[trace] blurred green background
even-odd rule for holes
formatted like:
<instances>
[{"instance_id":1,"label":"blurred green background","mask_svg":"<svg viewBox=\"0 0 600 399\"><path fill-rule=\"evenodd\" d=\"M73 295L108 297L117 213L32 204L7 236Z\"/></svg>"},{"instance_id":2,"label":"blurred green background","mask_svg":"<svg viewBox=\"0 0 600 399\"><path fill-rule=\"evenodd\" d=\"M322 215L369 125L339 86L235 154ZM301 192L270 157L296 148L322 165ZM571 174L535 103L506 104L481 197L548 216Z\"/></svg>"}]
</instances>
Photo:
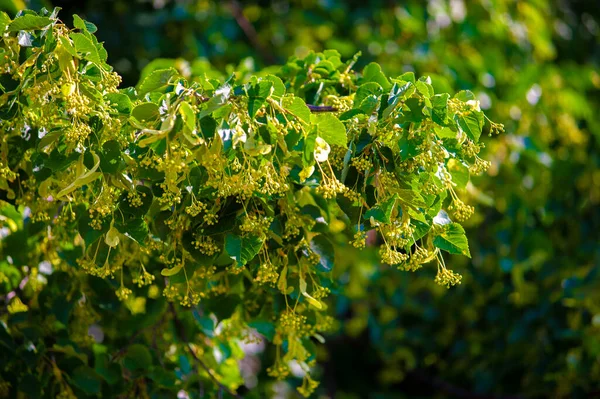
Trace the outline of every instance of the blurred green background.
<instances>
[{"instance_id":1,"label":"blurred green background","mask_svg":"<svg viewBox=\"0 0 600 399\"><path fill-rule=\"evenodd\" d=\"M477 207L477 215L468 222L472 259L451 258L452 268L464 275L462 286L447 290L436 285L428 272L402 273L371 263L349 268L350 258L336 266L343 285L334 307L341 328L329 338L321 353L322 376L321 394L337 398L470 397L587 397L600 394L600 117L600 2L589 0L476 0L382 1L300 0L290 1L130 0L0 0L0 8L12 14L21 8L62 7L61 17L68 23L73 12L98 25L98 39L105 42L110 64L124 77L124 85L135 85L145 65L158 58L182 58L177 64L186 73L204 73L211 66L224 74L236 68L251 71L282 63L290 56L331 48L349 58L361 50L358 68L376 60L391 77L409 71L431 76L436 91L473 90L491 119L505 124L506 134L487 138L484 158L493 162L488 174L477 178L468 191L469 202Z\"/></svg>"}]
</instances>

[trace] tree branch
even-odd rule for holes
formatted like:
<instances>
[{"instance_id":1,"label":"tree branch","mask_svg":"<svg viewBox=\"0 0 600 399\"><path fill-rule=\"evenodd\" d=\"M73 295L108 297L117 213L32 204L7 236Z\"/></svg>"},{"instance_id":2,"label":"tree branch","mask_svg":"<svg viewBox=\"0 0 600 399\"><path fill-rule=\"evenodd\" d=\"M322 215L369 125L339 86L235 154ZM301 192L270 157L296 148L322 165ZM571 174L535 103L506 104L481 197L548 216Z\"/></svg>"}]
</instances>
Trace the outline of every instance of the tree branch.
<instances>
[{"instance_id":1,"label":"tree branch","mask_svg":"<svg viewBox=\"0 0 600 399\"><path fill-rule=\"evenodd\" d=\"M339 110L338 109L332 106L314 106L316 105L307 104L307 106L311 112L315 113L332 112L336 112Z\"/></svg>"},{"instance_id":2,"label":"tree branch","mask_svg":"<svg viewBox=\"0 0 600 399\"><path fill-rule=\"evenodd\" d=\"M278 63L272 52L267 51L265 47L259 41L257 33L255 29L248 19L244 16L242 8L239 2L235 0L231 0L229 4L231 12L237 23L247 37L251 44L260 55L264 62L271 64Z\"/></svg>"}]
</instances>

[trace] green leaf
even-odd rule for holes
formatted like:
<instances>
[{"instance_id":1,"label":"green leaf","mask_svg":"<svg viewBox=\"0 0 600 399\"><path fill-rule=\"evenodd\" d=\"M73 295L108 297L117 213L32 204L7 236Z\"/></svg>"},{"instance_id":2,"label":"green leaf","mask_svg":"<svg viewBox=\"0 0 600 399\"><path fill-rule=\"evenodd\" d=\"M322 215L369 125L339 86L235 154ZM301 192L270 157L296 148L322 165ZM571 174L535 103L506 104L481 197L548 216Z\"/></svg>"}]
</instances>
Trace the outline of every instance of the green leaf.
<instances>
[{"instance_id":1,"label":"green leaf","mask_svg":"<svg viewBox=\"0 0 600 399\"><path fill-rule=\"evenodd\" d=\"M77 58L79 57L73 43L68 38L64 36L60 36L59 39L60 43L66 52L67 53L73 57ZM69 57L64 57L65 59L65 63L69 64L70 60L67 58ZM59 55L59 63L63 56L63 55Z\"/></svg>"},{"instance_id":2,"label":"green leaf","mask_svg":"<svg viewBox=\"0 0 600 399\"><path fill-rule=\"evenodd\" d=\"M90 212L84 211L84 214L80 218L78 222L78 231L81 236L84 240L86 246L88 247L96 241L109 230L110 226L110 218L103 220L102 227L100 230L93 228L90 224L92 220L89 215Z\"/></svg>"},{"instance_id":3,"label":"green leaf","mask_svg":"<svg viewBox=\"0 0 600 399\"><path fill-rule=\"evenodd\" d=\"M270 96L273 89L273 82L265 80L263 80L252 86L247 90L248 96L248 112L250 117L253 118L261 107L265 104L267 100Z\"/></svg>"},{"instance_id":4,"label":"green leaf","mask_svg":"<svg viewBox=\"0 0 600 399\"><path fill-rule=\"evenodd\" d=\"M388 90L391 86L391 84L388 79L383 73L381 68L379 64L372 62L365 67L363 71L363 75L362 80L364 82L374 82L379 84L384 90Z\"/></svg>"},{"instance_id":5,"label":"green leaf","mask_svg":"<svg viewBox=\"0 0 600 399\"><path fill-rule=\"evenodd\" d=\"M403 81L410 82L414 84L416 81L414 72L405 72L405 73L399 76L398 79Z\"/></svg>"},{"instance_id":6,"label":"green leaf","mask_svg":"<svg viewBox=\"0 0 600 399\"><path fill-rule=\"evenodd\" d=\"M411 158L420 153L419 146L420 143L413 140L408 139L407 135L405 133L398 141L398 146L400 150L400 156L401 160L406 160Z\"/></svg>"},{"instance_id":7,"label":"green leaf","mask_svg":"<svg viewBox=\"0 0 600 399\"><path fill-rule=\"evenodd\" d=\"M238 267L240 267L245 265L257 255L263 244L264 238L256 236L248 236L242 237L232 234L227 234L225 238L225 248L230 257L236 261Z\"/></svg>"},{"instance_id":8,"label":"green leaf","mask_svg":"<svg viewBox=\"0 0 600 399\"><path fill-rule=\"evenodd\" d=\"M149 231L148 227L146 223L143 219L139 218L130 219L125 221L119 221L119 218L115 218L119 222L115 224L115 226L119 232L132 239L138 243L143 245L144 241L148 237Z\"/></svg>"},{"instance_id":9,"label":"green leaf","mask_svg":"<svg viewBox=\"0 0 600 399\"><path fill-rule=\"evenodd\" d=\"M310 123L311 119L311 113L305 102L300 98L292 95L288 95L283 97L282 103L282 107L287 110L290 114L307 123Z\"/></svg>"},{"instance_id":10,"label":"green leaf","mask_svg":"<svg viewBox=\"0 0 600 399\"><path fill-rule=\"evenodd\" d=\"M204 109L198 114L197 118L201 119L211 114L219 109L225 105L230 95L231 89L226 83L218 89L205 105Z\"/></svg>"},{"instance_id":11,"label":"green leaf","mask_svg":"<svg viewBox=\"0 0 600 399\"><path fill-rule=\"evenodd\" d=\"M360 110L364 112L365 114L370 115L376 110L379 103L379 97L374 95L369 95L368 97L364 98L360 104Z\"/></svg>"},{"instance_id":12,"label":"green leaf","mask_svg":"<svg viewBox=\"0 0 600 399\"><path fill-rule=\"evenodd\" d=\"M352 141L343 159L343 166L341 176L341 183L345 183L346 178L350 168L350 161L352 157L353 153L353 151L355 147Z\"/></svg>"},{"instance_id":13,"label":"green leaf","mask_svg":"<svg viewBox=\"0 0 600 399\"><path fill-rule=\"evenodd\" d=\"M27 14L16 18L8 24L8 32L14 32L24 30L37 30L42 29L49 25L53 22L51 18Z\"/></svg>"},{"instance_id":14,"label":"green leaf","mask_svg":"<svg viewBox=\"0 0 600 399\"><path fill-rule=\"evenodd\" d=\"M475 95L469 90L462 90L455 94L454 98L455 98L463 102L465 102L476 99Z\"/></svg>"},{"instance_id":15,"label":"green leaf","mask_svg":"<svg viewBox=\"0 0 600 399\"><path fill-rule=\"evenodd\" d=\"M390 91L388 98L388 106L383 110L382 116L384 119L389 117L392 112L400 102L400 101L409 96L416 90L414 85L412 83L403 81L401 82L395 82Z\"/></svg>"},{"instance_id":16,"label":"green leaf","mask_svg":"<svg viewBox=\"0 0 600 399\"><path fill-rule=\"evenodd\" d=\"M432 120L437 123L441 125L445 125L447 118L447 104L450 96L446 93L435 95L431 98L432 107L433 105L432 112Z\"/></svg>"},{"instance_id":17,"label":"green leaf","mask_svg":"<svg viewBox=\"0 0 600 399\"><path fill-rule=\"evenodd\" d=\"M123 363L124 367L132 371L141 370L147 370L152 364L152 357L149 351L145 345L139 344L134 344L128 347L126 354L123 359Z\"/></svg>"},{"instance_id":18,"label":"green leaf","mask_svg":"<svg viewBox=\"0 0 600 399\"><path fill-rule=\"evenodd\" d=\"M375 221L382 223L391 223L391 219L395 206L398 196L396 193L387 200L383 202L378 205L374 206L365 213L364 218L366 220L370 220L371 216Z\"/></svg>"},{"instance_id":19,"label":"green leaf","mask_svg":"<svg viewBox=\"0 0 600 399\"><path fill-rule=\"evenodd\" d=\"M425 98L430 98L434 95L434 91L432 86L430 84L423 80L419 79L415 84L416 87L418 92L422 94Z\"/></svg>"},{"instance_id":20,"label":"green leaf","mask_svg":"<svg viewBox=\"0 0 600 399\"><path fill-rule=\"evenodd\" d=\"M92 23L84 20L81 18L76 14L74 14L73 17L74 27L83 31L91 33L95 33L97 31L97 27Z\"/></svg>"},{"instance_id":21,"label":"green leaf","mask_svg":"<svg viewBox=\"0 0 600 399\"><path fill-rule=\"evenodd\" d=\"M131 112L131 116L141 122L155 121L159 118L160 114L158 105L154 103L149 102L145 102L135 106Z\"/></svg>"},{"instance_id":22,"label":"green leaf","mask_svg":"<svg viewBox=\"0 0 600 399\"><path fill-rule=\"evenodd\" d=\"M99 54L96 45L92 41L92 40L82 33L72 33L68 36L73 40L74 47L77 52L83 54L83 58L97 64L102 64L103 62Z\"/></svg>"},{"instance_id":23,"label":"green leaf","mask_svg":"<svg viewBox=\"0 0 600 399\"><path fill-rule=\"evenodd\" d=\"M148 376L154 382L159 386L169 389L174 389L179 381L174 371L166 370L159 366L160 367L153 367L151 371Z\"/></svg>"},{"instance_id":24,"label":"green leaf","mask_svg":"<svg viewBox=\"0 0 600 399\"><path fill-rule=\"evenodd\" d=\"M165 92L168 87L173 84L173 78L180 76L177 70L173 68L166 69L155 70L148 75L138 86L138 92L141 97L148 93L153 92Z\"/></svg>"},{"instance_id":25,"label":"green leaf","mask_svg":"<svg viewBox=\"0 0 600 399\"><path fill-rule=\"evenodd\" d=\"M330 241L326 237L322 235L318 235L313 238L310 243L310 247L313 252L320 256L320 262L318 266L317 266L320 271L329 272L333 269L334 263L334 247Z\"/></svg>"},{"instance_id":26,"label":"green leaf","mask_svg":"<svg viewBox=\"0 0 600 399\"><path fill-rule=\"evenodd\" d=\"M242 303L240 296L236 294L223 296L223 295L217 297L207 298L203 300L204 308L207 312L212 312L216 316L219 321L231 318L231 317L240 303Z\"/></svg>"},{"instance_id":27,"label":"green leaf","mask_svg":"<svg viewBox=\"0 0 600 399\"><path fill-rule=\"evenodd\" d=\"M397 189L396 191L398 195L398 200L402 203L407 205L413 208L422 208L426 207L425 201L419 192L418 192L413 189Z\"/></svg>"},{"instance_id":28,"label":"green leaf","mask_svg":"<svg viewBox=\"0 0 600 399\"><path fill-rule=\"evenodd\" d=\"M463 255L471 257L468 245L468 241L463 228L459 223L452 223L451 224L445 225L442 233L434 238L433 243L436 247L449 253Z\"/></svg>"},{"instance_id":29,"label":"green leaf","mask_svg":"<svg viewBox=\"0 0 600 399\"><path fill-rule=\"evenodd\" d=\"M314 165L314 151L316 142L317 134L317 130L316 126L312 126L312 127L305 138L304 137L303 166L306 167Z\"/></svg>"},{"instance_id":30,"label":"green leaf","mask_svg":"<svg viewBox=\"0 0 600 399\"><path fill-rule=\"evenodd\" d=\"M120 113L125 114L130 114L132 110L133 106L131 101L129 97L125 94L121 93L109 93L105 95L105 99L110 102L110 105L114 108Z\"/></svg>"},{"instance_id":31,"label":"green leaf","mask_svg":"<svg viewBox=\"0 0 600 399\"><path fill-rule=\"evenodd\" d=\"M105 354L97 354L95 358L95 362L94 367L95 371L110 385L114 385L122 379L122 371L121 367L119 363L110 362L108 356Z\"/></svg>"},{"instance_id":32,"label":"green leaf","mask_svg":"<svg viewBox=\"0 0 600 399\"><path fill-rule=\"evenodd\" d=\"M354 102L354 108L360 108L361 104L367 97L374 96L377 98L383 93L383 89L381 85L377 83L373 82L367 82L359 87L355 93Z\"/></svg>"},{"instance_id":33,"label":"green leaf","mask_svg":"<svg viewBox=\"0 0 600 399\"><path fill-rule=\"evenodd\" d=\"M347 143L346 128L342 122L332 114L328 113L322 113L320 114L313 114L311 117L312 122L317 125L317 130L318 136L324 139L329 145L338 145L347 149Z\"/></svg>"},{"instance_id":34,"label":"green leaf","mask_svg":"<svg viewBox=\"0 0 600 399\"><path fill-rule=\"evenodd\" d=\"M464 189L469 181L470 175L468 167L463 164L462 162L455 159L450 159L447 164L447 168L452 177L452 181L456 184L459 189Z\"/></svg>"},{"instance_id":35,"label":"green leaf","mask_svg":"<svg viewBox=\"0 0 600 399\"><path fill-rule=\"evenodd\" d=\"M132 206L129 200L126 192L122 194L119 203L119 210L127 216L131 215L131 216L135 217L140 218L146 214L150 208L153 200L153 195L152 190L148 187L139 185L135 187L135 189L137 194L142 202L140 206Z\"/></svg>"},{"instance_id":36,"label":"green leaf","mask_svg":"<svg viewBox=\"0 0 600 399\"><path fill-rule=\"evenodd\" d=\"M481 134L484 122L483 112L473 110L465 115L455 114L455 120L459 128L472 140L476 143L478 142Z\"/></svg>"},{"instance_id":37,"label":"green leaf","mask_svg":"<svg viewBox=\"0 0 600 399\"><path fill-rule=\"evenodd\" d=\"M7 13L3 11L1 11L0 14L0 35L2 35L6 30L8 26L11 22L11 19Z\"/></svg>"},{"instance_id":38,"label":"green leaf","mask_svg":"<svg viewBox=\"0 0 600 399\"><path fill-rule=\"evenodd\" d=\"M255 320L248 323L248 326L255 329L259 333L265 337L268 341L272 341L274 337L275 333L275 327L274 323L266 320Z\"/></svg>"},{"instance_id":39,"label":"green leaf","mask_svg":"<svg viewBox=\"0 0 600 399\"><path fill-rule=\"evenodd\" d=\"M114 173L118 172L121 166L122 158L121 150L120 145L116 140L111 140L104 143L102 147L102 151L100 154L100 170L104 173L114 174Z\"/></svg>"},{"instance_id":40,"label":"green leaf","mask_svg":"<svg viewBox=\"0 0 600 399\"><path fill-rule=\"evenodd\" d=\"M200 315L199 311L194 311L193 314L195 320L196 320L204 334L209 337L214 337L215 323L212 317L206 314Z\"/></svg>"},{"instance_id":41,"label":"green leaf","mask_svg":"<svg viewBox=\"0 0 600 399\"><path fill-rule=\"evenodd\" d=\"M179 110L179 114L180 113L185 126L191 134L196 128L196 116L191 106L188 102L184 101L180 104Z\"/></svg>"},{"instance_id":42,"label":"green leaf","mask_svg":"<svg viewBox=\"0 0 600 399\"><path fill-rule=\"evenodd\" d=\"M147 77L154 71L159 70L163 70L171 68L176 68L179 63L178 59L164 58L158 58L152 60L147 64L143 68L139 76L139 81L143 81Z\"/></svg>"},{"instance_id":43,"label":"green leaf","mask_svg":"<svg viewBox=\"0 0 600 399\"><path fill-rule=\"evenodd\" d=\"M285 86L282 80L278 77L274 75L267 75L264 79L268 81L272 82L273 86L273 91L272 89L271 97L278 100L282 98L285 94L286 90Z\"/></svg>"},{"instance_id":44,"label":"green leaf","mask_svg":"<svg viewBox=\"0 0 600 399\"><path fill-rule=\"evenodd\" d=\"M84 393L88 395L92 395L100 393L102 381L102 377L91 368L86 366L80 366L73 371L71 375L71 381L77 388L81 389Z\"/></svg>"}]
</instances>

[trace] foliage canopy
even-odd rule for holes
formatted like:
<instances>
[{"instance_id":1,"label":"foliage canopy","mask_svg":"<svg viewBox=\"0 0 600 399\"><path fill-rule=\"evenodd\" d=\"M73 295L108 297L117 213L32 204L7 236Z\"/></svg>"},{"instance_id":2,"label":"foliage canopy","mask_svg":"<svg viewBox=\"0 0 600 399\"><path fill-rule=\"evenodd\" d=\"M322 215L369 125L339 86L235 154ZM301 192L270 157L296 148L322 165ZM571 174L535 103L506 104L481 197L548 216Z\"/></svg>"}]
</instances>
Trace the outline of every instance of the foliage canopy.
<instances>
[{"instance_id":1,"label":"foliage canopy","mask_svg":"<svg viewBox=\"0 0 600 399\"><path fill-rule=\"evenodd\" d=\"M265 372L276 379L290 378L290 365L297 365L298 392L309 397L318 385L313 374L319 341L335 324L325 298L340 291L335 269L340 251L364 250L368 236L380 238L380 261L403 271L415 271L434 261L437 283L450 287L460 282L460 275L446 267L443 253L471 256L462 224L475 211L458 197L469 185L470 176L485 171L490 164L479 157L481 134L502 131L502 126L488 120L472 92L435 93L430 79L407 73L391 79L373 62L357 74L352 70L358 56L344 62L337 51L328 50L290 59L277 73L235 74L223 79L208 71L184 76L175 68L151 62L136 87L118 89L120 78L107 63L108 53L95 37L96 27L75 15L72 30L60 21L56 11L23 12L13 19L1 13L0 160L3 232L0 278L11 298L0 328L0 343L9 356L2 358L2 392L9 396L18 391L30 397L85 397L126 395L166 397L182 389L233 393L244 383L237 360L244 356L240 344L260 343L262 336L272 344L272 364Z\"/></svg>"}]
</instances>

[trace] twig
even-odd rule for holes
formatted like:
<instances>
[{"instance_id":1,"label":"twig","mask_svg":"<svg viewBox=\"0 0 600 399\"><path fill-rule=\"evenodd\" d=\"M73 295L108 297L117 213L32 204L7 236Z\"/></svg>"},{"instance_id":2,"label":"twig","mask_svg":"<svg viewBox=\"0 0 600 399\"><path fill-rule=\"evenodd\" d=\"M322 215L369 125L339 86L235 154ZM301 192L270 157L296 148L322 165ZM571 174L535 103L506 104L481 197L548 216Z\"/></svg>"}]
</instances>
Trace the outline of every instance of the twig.
<instances>
[{"instance_id":1,"label":"twig","mask_svg":"<svg viewBox=\"0 0 600 399\"><path fill-rule=\"evenodd\" d=\"M232 14L238 25L242 30L252 45L260 55L263 60L269 64L276 64L277 61L271 52L267 51L265 47L259 41L257 33L255 29L248 19L244 16L242 8L239 2L235 0L231 0L229 3Z\"/></svg>"},{"instance_id":2,"label":"twig","mask_svg":"<svg viewBox=\"0 0 600 399\"><path fill-rule=\"evenodd\" d=\"M177 333L179 336L180 340L184 342L195 361L204 369L209 376L219 388L220 392L225 392L230 395L236 398L242 398L241 396L231 390L220 382L212 372L205 362L197 356L193 348L189 342L185 334L185 331L180 319L178 317L174 305L170 301L169 307L172 314L173 318L176 328Z\"/></svg>"},{"instance_id":3,"label":"twig","mask_svg":"<svg viewBox=\"0 0 600 399\"><path fill-rule=\"evenodd\" d=\"M309 104L307 104L307 106L311 112L315 113L332 112L336 112L338 111L337 108L336 108L332 106L317 106Z\"/></svg>"}]
</instances>

